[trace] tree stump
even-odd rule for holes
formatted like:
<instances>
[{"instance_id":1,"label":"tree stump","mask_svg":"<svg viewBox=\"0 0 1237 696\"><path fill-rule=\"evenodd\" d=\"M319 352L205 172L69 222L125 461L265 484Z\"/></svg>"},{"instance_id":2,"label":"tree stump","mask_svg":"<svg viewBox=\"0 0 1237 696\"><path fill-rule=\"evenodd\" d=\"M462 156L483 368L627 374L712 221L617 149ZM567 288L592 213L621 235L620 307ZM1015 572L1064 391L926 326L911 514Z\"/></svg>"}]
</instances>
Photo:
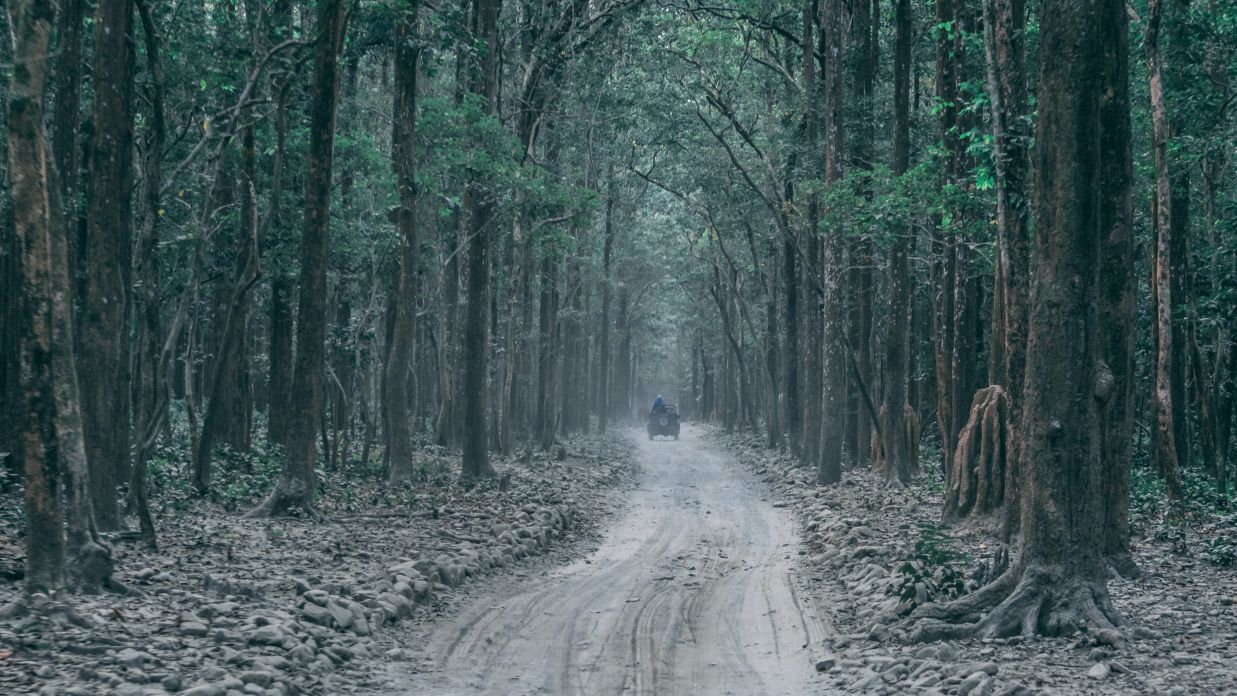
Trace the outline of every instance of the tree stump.
<instances>
[{"instance_id":1,"label":"tree stump","mask_svg":"<svg viewBox=\"0 0 1237 696\"><path fill-rule=\"evenodd\" d=\"M1009 417L1010 405L1008 396L1000 385L992 385L976 392L968 419L959 436L948 480L943 517L948 520L960 519L972 514L986 514L999 508L1003 505L1010 431Z\"/></svg>"}]
</instances>

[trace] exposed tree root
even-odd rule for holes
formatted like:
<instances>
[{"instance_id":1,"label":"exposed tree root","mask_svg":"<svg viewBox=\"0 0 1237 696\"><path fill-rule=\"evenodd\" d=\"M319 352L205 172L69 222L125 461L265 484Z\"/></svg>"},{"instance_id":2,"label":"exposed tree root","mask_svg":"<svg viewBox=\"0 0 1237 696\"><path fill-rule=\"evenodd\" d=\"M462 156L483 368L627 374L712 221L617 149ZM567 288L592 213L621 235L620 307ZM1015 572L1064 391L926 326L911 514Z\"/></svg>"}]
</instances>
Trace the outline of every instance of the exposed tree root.
<instances>
[{"instance_id":1,"label":"exposed tree root","mask_svg":"<svg viewBox=\"0 0 1237 696\"><path fill-rule=\"evenodd\" d=\"M325 521L325 516L315 508L311 490L301 481L288 477L281 476L271 493L262 503L244 515L246 519L281 517L305 517L317 522Z\"/></svg>"},{"instance_id":2,"label":"exposed tree root","mask_svg":"<svg viewBox=\"0 0 1237 696\"><path fill-rule=\"evenodd\" d=\"M22 596L9 603L0 607L0 619L6 620L22 618L32 615L36 615L56 625L63 626L71 626L79 628L91 628L92 624L83 618L68 604L60 600L58 595L51 596L41 593L37 593L32 595Z\"/></svg>"},{"instance_id":3,"label":"exposed tree root","mask_svg":"<svg viewBox=\"0 0 1237 696\"><path fill-rule=\"evenodd\" d=\"M930 604L919 607L904 621L897 634L906 642L926 642L948 640L1070 635L1084 630L1102 642L1119 642L1121 638L1117 629L1126 623L1112 604L1104 581L1067 577L1041 566L1031 566L1021 572L1013 567L994 582L967 596L946 604Z\"/></svg>"},{"instance_id":4,"label":"exposed tree root","mask_svg":"<svg viewBox=\"0 0 1237 696\"><path fill-rule=\"evenodd\" d=\"M1118 575L1123 578L1129 580L1133 580L1141 578L1143 574L1133 557L1134 556L1127 551L1121 553L1112 555L1108 559L1109 567Z\"/></svg>"},{"instance_id":5,"label":"exposed tree root","mask_svg":"<svg viewBox=\"0 0 1237 696\"><path fill-rule=\"evenodd\" d=\"M958 519L973 513L986 514L999 508L1004 503L1007 459L1010 448L1010 403L1005 391L1000 385L992 385L976 392L968 419L959 436L952 462L943 515L945 519Z\"/></svg>"}]
</instances>

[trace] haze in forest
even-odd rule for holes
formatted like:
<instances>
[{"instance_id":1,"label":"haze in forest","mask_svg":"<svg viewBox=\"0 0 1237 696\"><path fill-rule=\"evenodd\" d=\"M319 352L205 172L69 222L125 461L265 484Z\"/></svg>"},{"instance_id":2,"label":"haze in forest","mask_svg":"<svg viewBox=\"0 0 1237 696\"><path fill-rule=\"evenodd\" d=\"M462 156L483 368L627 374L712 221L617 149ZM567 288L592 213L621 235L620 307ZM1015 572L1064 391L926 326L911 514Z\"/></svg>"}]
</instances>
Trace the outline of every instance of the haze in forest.
<instances>
[{"instance_id":1,"label":"haze in forest","mask_svg":"<svg viewBox=\"0 0 1237 696\"><path fill-rule=\"evenodd\" d=\"M1223 693L1237 690L1233 412L1237 388L1236 8L1216 0L721 0L458 0L7 0L0 62L0 656L0 692L50 694L389 694Z\"/></svg>"}]
</instances>

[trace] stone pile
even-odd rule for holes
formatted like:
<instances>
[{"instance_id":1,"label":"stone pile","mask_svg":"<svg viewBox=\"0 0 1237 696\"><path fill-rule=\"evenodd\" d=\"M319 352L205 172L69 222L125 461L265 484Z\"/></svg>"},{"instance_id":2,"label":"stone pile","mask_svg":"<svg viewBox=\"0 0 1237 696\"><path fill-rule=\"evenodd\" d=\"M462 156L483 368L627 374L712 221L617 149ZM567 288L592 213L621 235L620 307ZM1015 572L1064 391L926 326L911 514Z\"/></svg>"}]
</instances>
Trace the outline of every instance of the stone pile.
<instances>
[{"instance_id":1,"label":"stone pile","mask_svg":"<svg viewBox=\"0 0 1237 696\"><path fill-rule=\"evenodd\" d=\"M548 455L498 463L511 477L511 487L425 489L428 514L402 514L378 508L336 511L323 523L289 520L247 521L200 504L190 515L161 520L163 547L156 553L117 544L122 580L138 591L132 596L70 597L81 625L59 619L55 613L38 610L0 622L0 693L30 693L42 696L283 696L345 693L369 683L382 661L405 659L403 649L382 650L376 638L386 628L444 600L473 578L525 565L560 542L590 538L607 509L608 491L631 484L635 474L629 441L616 437L572 442L563 461ZM17 597L17 586L0 586L0 606Z\"/></svg>"}]
</instances>

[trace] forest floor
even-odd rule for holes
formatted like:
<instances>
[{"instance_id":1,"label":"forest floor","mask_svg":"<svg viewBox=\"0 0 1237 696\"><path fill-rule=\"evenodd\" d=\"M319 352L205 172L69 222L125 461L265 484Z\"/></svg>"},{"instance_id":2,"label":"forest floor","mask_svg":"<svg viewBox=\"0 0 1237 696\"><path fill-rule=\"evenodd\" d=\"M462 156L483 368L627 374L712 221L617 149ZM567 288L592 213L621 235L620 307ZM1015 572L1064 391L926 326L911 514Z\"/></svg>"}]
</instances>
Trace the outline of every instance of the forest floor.
<instances>
[{"instance_id":1,"label":"forest floor","mask_svg":"<svg viewBox=\"0 0 1237 696\"><path fill-rule=\"evenodd\" d=\"M496 482L465 489L459 485L459 458L423 449L416 481L406 486L388 487L376 470L324 472L319 503L327 522L294 519L246 520L238 514L257 501L273 475L271 458L217 474L220 482L211 502L198 500L175 486L160 485L162 473L183 481L183 472L155 468L158 551L149 551L129 534L112 539L118 579L136 591L135 596L99 595L70 598L84 625L73 625L51 610L0 621L0 694L153 696L174 693L196 696L347 694L371 684L385 662L405 660L403 651L377 641L394 623L424 613L483 576L514 574L573 558L592 540L638 472L626 435L570 439L558 453L494 461L499 473L510 473L509 487L502 491ZM0 568L21 567L14 511L20 509L20 493L12 490L0 500L0 558ZM19 583L0 580L0 607L18 597Z\"/></svg>"},{"instance_id":2,"label":"forest floor","mask_svg":"<svg viewBox=\"0 0 1237 696\"><path fill-rule=\"evenodd\" d=\"M890 489L870 471L848 471L841 486L816 487L815 471L798 466L793 459L764 448L761 437L727 437L729 448L796 514L805 544L802 570L810 580L811 597L837 631L826 642L829 654L820 658L821 680L812 693L929 694L938 693L983 696L998 694L1133 694L1200 695L1237 693L1237 570L1232 567L1237 516L1206 509L1184 509L1136 492L1131 504L1134 554L1144 577L1131 581L1115 578L1108 584L1115 603L1129 622L1122 646L1098 645L1084 636L1064 639L953 641L910 646L890 639L897 627L883 624L888 611L902 605L902 593L930 592L958 581L975 587L974 571L989 562L996 546L992 519L949 528L938 525L943 496L940 481L923 474L906 490Z\"/></svg>"},{"instance_id":3,"label":"forest floor","mask_svg":"<svg viewBox=\"0 0 1237 696\"><path fill-rule=\"evenodd\" d=\"M1122 646L1093 645L1084 638L899 644L881 619L917 581L928 595L955 582L974 583L971 572L995 547L985 523L940 528L941 484L925 474L906 490L891 490L867 471L850 471L840 487L817 487L811 472L750 436L726 436L711 428L686 425L681 441L646 441L639 430L569 441L563 459L544 454L496 463L512 475L509 491L490 485L465 490L458 485L458 458L426 452L416 483L397 489L347 471L325 472L321 504L330 521L244 520L237 515L266 484L234 470L223 503L192 500L164 487L157 499L162 547L154 553L127 539L115 541L120 578L142 595L73 598L86 628L51 622L39 615L0 621L0 693L143 696L176 693L198 696L332 694L445 696L549 694L782 695L865 693L982 696L1026 694L1237 694L1237 576L1226 540L1235 518L1213 512L1168 510L1137 493L1132 503L1142 580L1111 582L1113 598L1132 624ZM0 583L0 606L15 596L18 585ZM0 541L11 532L11 520L0 514Z\"/></svg>"}]
</instances>

